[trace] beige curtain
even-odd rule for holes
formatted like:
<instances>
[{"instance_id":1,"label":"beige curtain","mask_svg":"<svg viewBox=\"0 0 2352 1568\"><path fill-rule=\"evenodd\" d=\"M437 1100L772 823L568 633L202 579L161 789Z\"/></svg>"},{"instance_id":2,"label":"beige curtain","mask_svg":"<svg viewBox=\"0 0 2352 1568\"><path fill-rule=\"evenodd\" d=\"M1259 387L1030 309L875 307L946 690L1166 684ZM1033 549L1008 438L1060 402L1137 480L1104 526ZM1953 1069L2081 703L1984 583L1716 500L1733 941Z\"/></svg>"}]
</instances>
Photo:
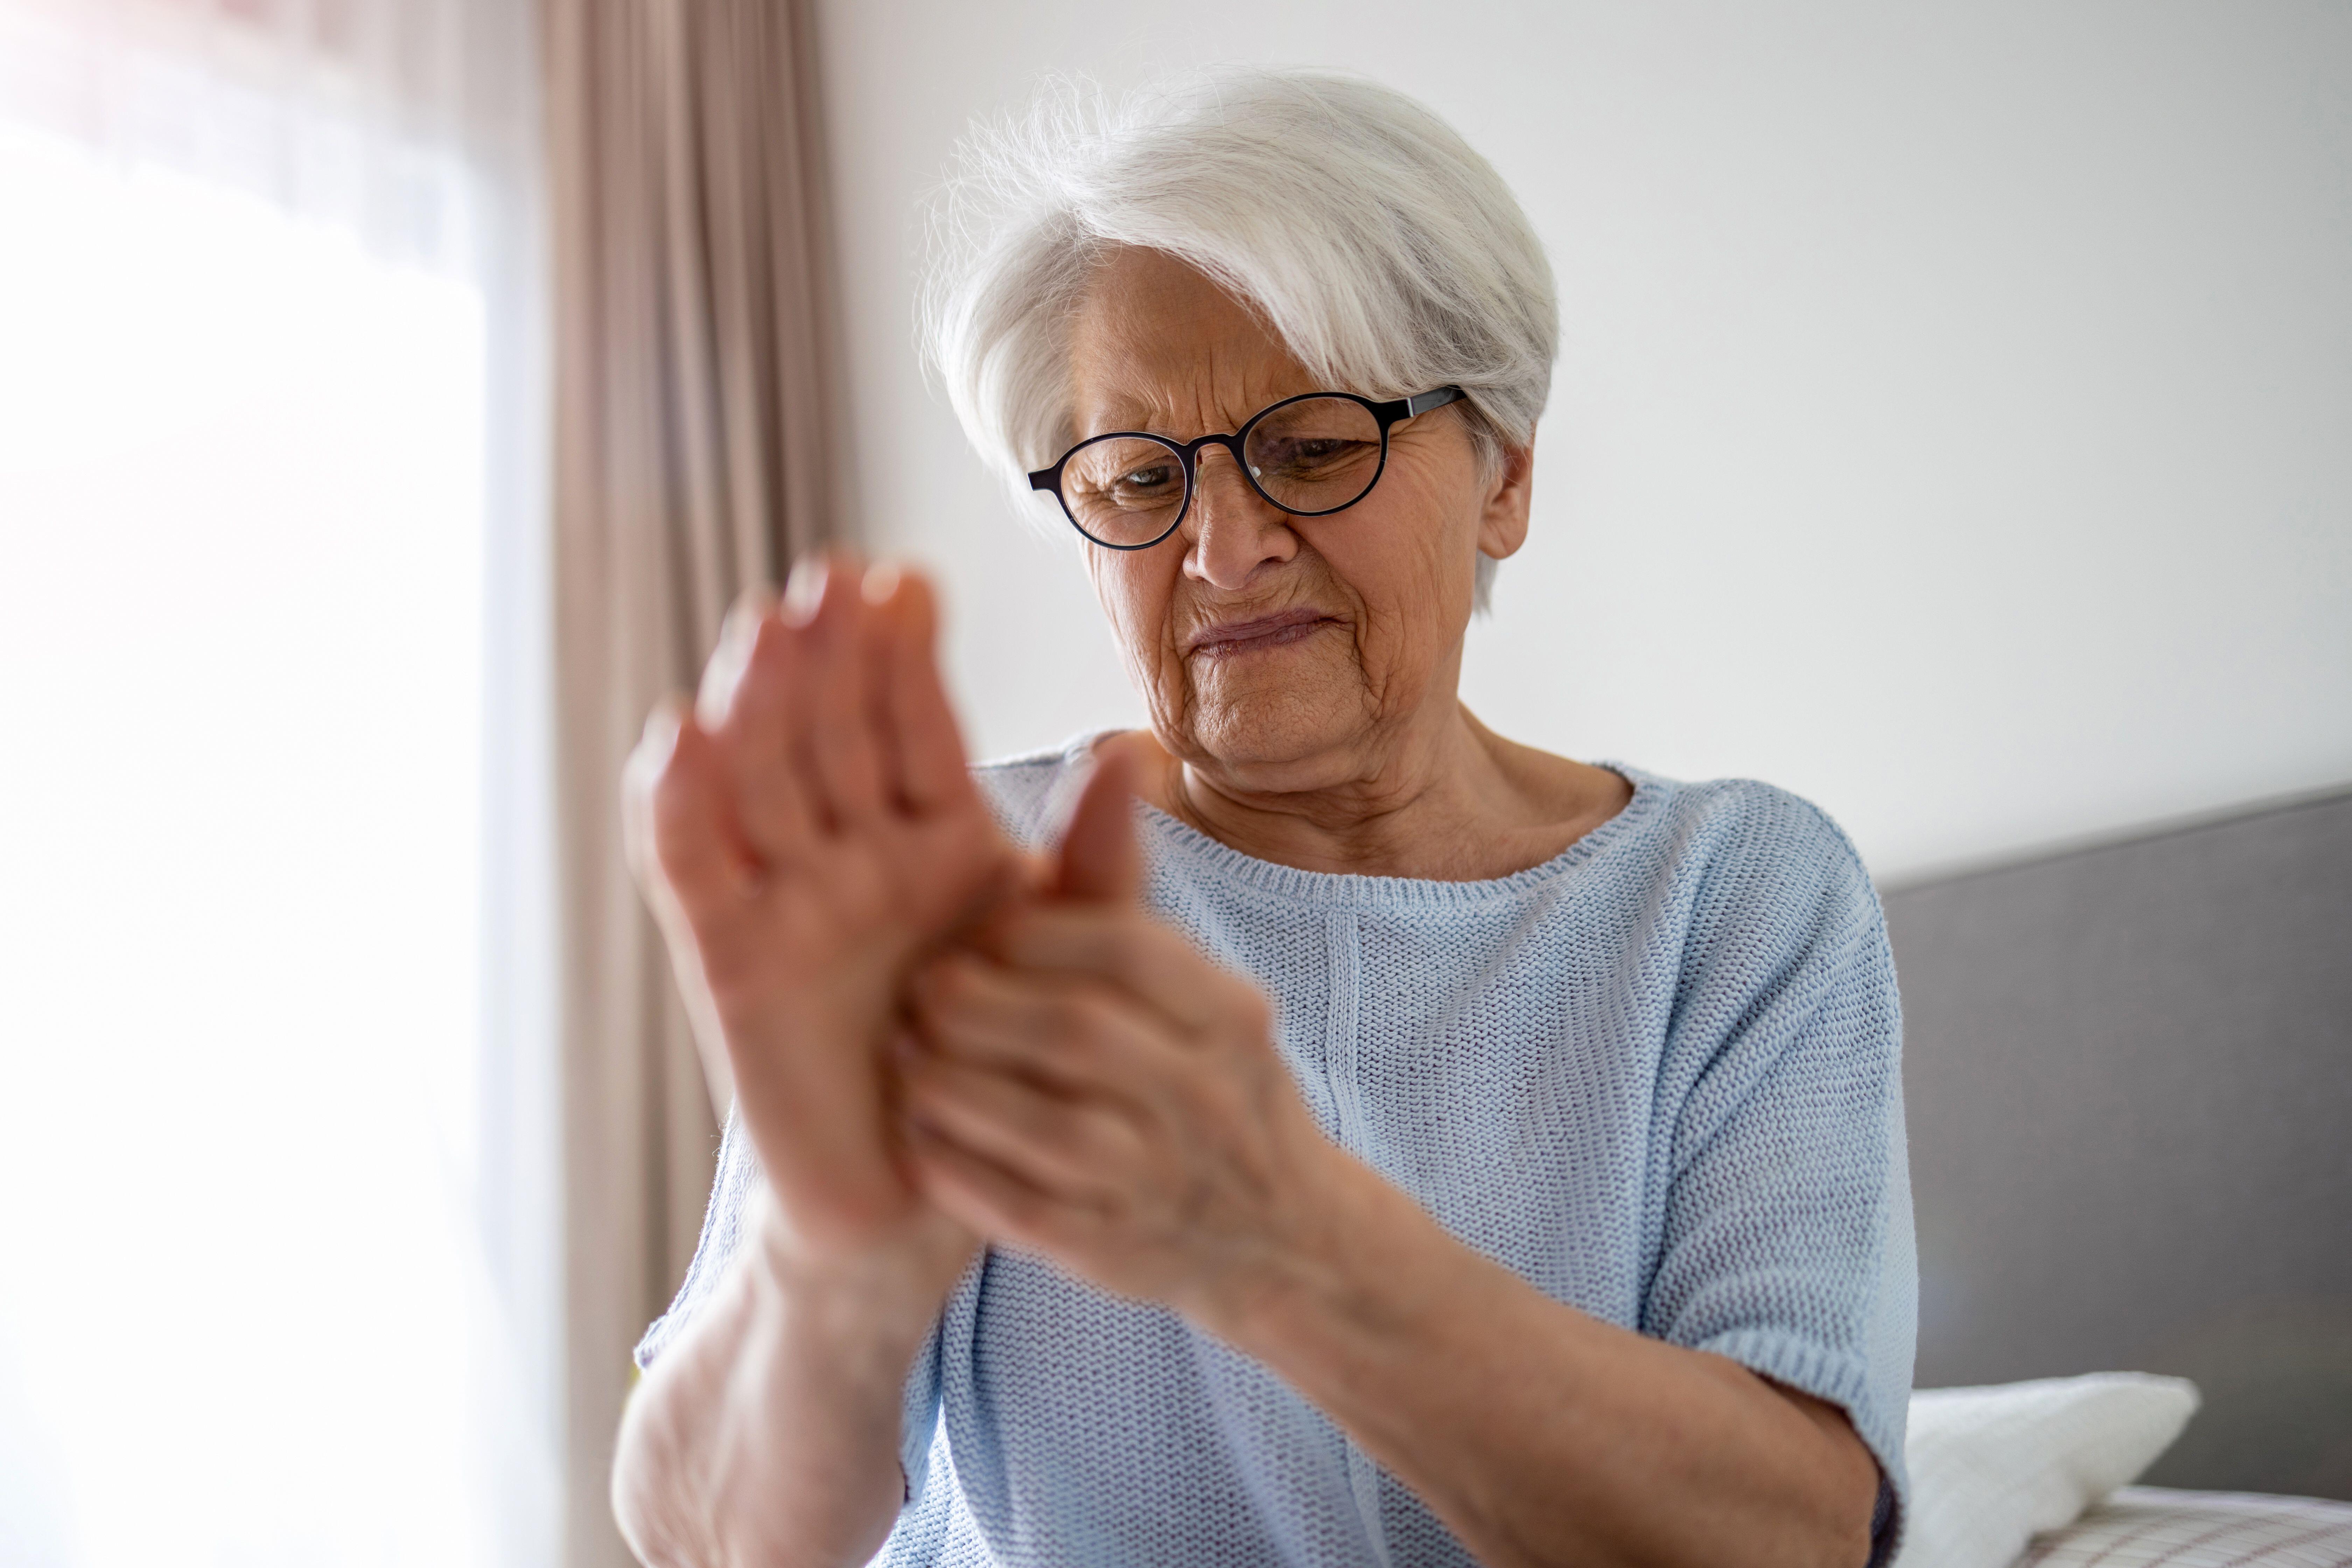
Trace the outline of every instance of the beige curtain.
<instances>
[{"instance_id":1,"label":"beige curtain","mask_svg":"<svg viewBox=\"0 0 2352 1568\"><path fill-rule=\"evenodd\" d=\"M727 606L745 585L773 580L793 554L836 532L843 514L836 370L813 43L806 0L542 0L555 302L555 593L564 957L562 1042L566 1280L567 1568L628 1563L606 1503L613 1435L632 1376L629 1349L682 1279L713 1173L717 1121L661 948L625 872L618 827L617 774L650 707L664 692L691 685Z\"/></svg>"}]
</instances>

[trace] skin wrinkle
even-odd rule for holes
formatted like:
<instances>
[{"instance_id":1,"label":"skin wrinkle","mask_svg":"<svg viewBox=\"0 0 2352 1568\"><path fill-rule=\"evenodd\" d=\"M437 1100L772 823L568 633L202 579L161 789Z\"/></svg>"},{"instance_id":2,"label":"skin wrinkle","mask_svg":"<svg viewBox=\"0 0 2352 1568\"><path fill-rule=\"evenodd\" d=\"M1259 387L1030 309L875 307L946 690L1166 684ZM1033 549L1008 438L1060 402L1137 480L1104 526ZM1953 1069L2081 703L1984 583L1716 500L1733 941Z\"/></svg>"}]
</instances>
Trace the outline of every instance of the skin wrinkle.
<instances>
[{"instance_id":1,"label":"skin wrinkle","mask_svg":"<svg viewBox=\"0 0 2352 1568\"><path fill-rule=\"evenodd\" d=\"M1106 740L1050 858L1004 840L967 774L931 652L934 615L920 575L829 574L768 640L790 658L746 660L715 732L688 716L633 772L632 832L649 833L683 984L706 988L766 1184L749 1202L747 1240L710 1302L652 1363L624 1430L615 1489L632 1540L649 1562L703 1561L663 1549L663 1493L681 1485L709 1507L722 1561L866 1562L905 1499L900 1398L923 1335L981 1242L1032 1251L1102 1290L1161 1304L1281 1377L1425 1503L1481 1562L1811 1565L1863 1561L1875 1467L1843 1415L1719 1357L1664 1343L1574 1310L1451 1234L1408 1193L1321 1132L1278 1049L1268 995L1148 910L1131 786L1239 853L1294 867L1472 881L1542 862L1625 806L1626 779L1494 736L1454 697L1476 553L1515 551L1527 529L1527 454L1490 469L1455 414L1401 425L1381 487L1348 514L1297 520L1266 505L1212 451L1199 517L1156 550L1090 552L1096 584L1162 731ZM1098 275L1074 342L1074 378L1089 415L1168 420L1181 436L1234 427L1265 402L1315 386L1260 321L1176 261L1128 253ZM1214 655L1182 650L1202 626L1307 607L1328 629ZM724 875L739 817L772 874L747 898ZM838 702L854 656L892 693L883 707Z\"/></svg>"},{"instance_id":2,"label":"skin wrinkle","mask_svg":"<svg viewBox=\"0 0 2352 1568\"><path fill-rule=\"evenodd\" d=\"M1622 806L1631 788L1613 774L1506 742L1478 722L1454 697L1481 553L1501 559L1525 538L1531 457L1524 448L1491 452L1457 403L1393 426L1387 466L1372 492L1348 510L1324 518L1294 518L1255 494L1223 447L1202 452L1192 507L1174 536L1143 551L1087 550L1089 575L1151 719L1150 729L1105 742L1134 752L1147 801L1243 852L1316 868L1463 879L1497 876L1546 860ZM1074 425L1084 433L1136 428L1181 440L1234 429L1274 401L1327 388L1289 353L1260 313L1174 257L1130 248L1108 253L1078 305L1070 332ZM1280 647L1187 653L1187 644L1205 627L1306 609L1328 624Z\"/></svg>"}]
</instances>

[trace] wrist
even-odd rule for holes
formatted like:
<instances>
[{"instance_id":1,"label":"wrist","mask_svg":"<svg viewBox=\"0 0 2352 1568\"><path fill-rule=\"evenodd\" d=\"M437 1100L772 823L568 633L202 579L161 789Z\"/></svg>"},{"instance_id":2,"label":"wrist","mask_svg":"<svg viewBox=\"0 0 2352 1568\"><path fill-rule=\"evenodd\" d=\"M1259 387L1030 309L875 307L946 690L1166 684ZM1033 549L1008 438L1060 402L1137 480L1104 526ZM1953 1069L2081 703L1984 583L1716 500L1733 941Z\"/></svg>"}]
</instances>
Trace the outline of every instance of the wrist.
<instances>
[{"instance_id":1,"label":"wrist","mask_svg":"<svg viewBox=\"0 0 2352 1568\"><path fill-rule=\"evenodd\" d=\"M1342 1148L1326 1142L1290 1216L1246 1269L1235 1270L1193 1317L1219 1338L1270 1365L1287 1360L1298 1347L1327 1339L1339 1328L1380 1331L1396 1327L1414 1313L1418 1282L1429 1275L1414 1257L1433 1237L1443 1246L1452 1242L1411 1197Z\"/></svg>"},{"instance_id":2,"label":"wrist","mask_svg":"<svg viewBox=\"0 0 2352 1568\"><path fill-rule=\"evenodd\" d=\"M839 1349L865 1345L893 1362L910 1357L936 1321L945 1298L978 1250L977 1239L955 1222L926 1207L866 1246L814 1249L800 1239L764 1185L754 1192L746 1216L754 1293L799 1331Z\"/></svg>"}]
</instances>

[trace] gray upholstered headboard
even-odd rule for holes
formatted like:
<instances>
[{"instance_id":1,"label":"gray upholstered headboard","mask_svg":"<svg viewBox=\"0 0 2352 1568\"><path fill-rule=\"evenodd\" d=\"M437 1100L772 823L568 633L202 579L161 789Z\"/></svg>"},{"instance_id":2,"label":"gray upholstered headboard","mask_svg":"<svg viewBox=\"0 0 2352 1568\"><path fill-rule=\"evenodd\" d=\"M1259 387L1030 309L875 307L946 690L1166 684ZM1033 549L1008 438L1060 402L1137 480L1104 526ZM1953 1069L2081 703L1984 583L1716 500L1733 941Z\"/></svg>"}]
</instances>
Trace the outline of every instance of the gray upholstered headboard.
<instances>
[{"instance_id":1,"label":"gray upholstered headboard","mask_svg":"<svg viewBox=\"0 0 2352 1568\"><path fill-rule=\"evenodd\" d=\"M2126 840L1889 889L1884 894L1906 1013L1906 1089L1923 1273L1918 1384L1936 1387L2119 1368L2180 1373L2200 1383L2207 1405L2147 1479L2158 1484L2352 1497L2352 790Z\"/></svg>"}]
</instances>

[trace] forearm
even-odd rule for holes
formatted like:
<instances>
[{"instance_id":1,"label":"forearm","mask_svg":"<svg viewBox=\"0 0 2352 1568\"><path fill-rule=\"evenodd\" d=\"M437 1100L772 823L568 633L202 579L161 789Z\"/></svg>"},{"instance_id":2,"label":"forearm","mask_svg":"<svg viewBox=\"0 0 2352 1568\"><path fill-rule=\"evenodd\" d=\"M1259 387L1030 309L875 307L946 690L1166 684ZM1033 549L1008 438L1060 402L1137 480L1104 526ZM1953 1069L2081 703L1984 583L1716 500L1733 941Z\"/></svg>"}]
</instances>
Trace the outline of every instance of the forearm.
<instances>
[{"instance_id":1,"label":"forearm","mask_svg":"<svg viewBox=\"0 0 2352 1568\"><path fill-rule=\"evenodd\" d=\"M720 1565L864 1563L886 1537L903 1499L899 1453L902 1394L908 1372L971 1247L949 1226L928 1226L902 1246L818 1268L788 1255L763 1195L748 1215L744 1248L708 1305L647 1373L630 1401L619 1436L613 1486L615 1514L634 1551L651 1568L717 1568Z\"/></svg>"},{"instance_id":2,"label":"forearm","mask_svg":"<svg viewBox=\"0 0 2352 1568\"><path fill-rule=\"evenodd\" d=\"M1325 1240L1298 1248L1284 1272L1209 1326L1289 1381L1430 1506L1489 1568L1540 1563L1742 1564L1856 1568L1866 1559L1875 1468L1834 1411L1782 1393L1730 1360L1662 1343L1565 1307L1449 1236L1404 1194L1342 1155Z\"/></svg>"}]
</instances>

